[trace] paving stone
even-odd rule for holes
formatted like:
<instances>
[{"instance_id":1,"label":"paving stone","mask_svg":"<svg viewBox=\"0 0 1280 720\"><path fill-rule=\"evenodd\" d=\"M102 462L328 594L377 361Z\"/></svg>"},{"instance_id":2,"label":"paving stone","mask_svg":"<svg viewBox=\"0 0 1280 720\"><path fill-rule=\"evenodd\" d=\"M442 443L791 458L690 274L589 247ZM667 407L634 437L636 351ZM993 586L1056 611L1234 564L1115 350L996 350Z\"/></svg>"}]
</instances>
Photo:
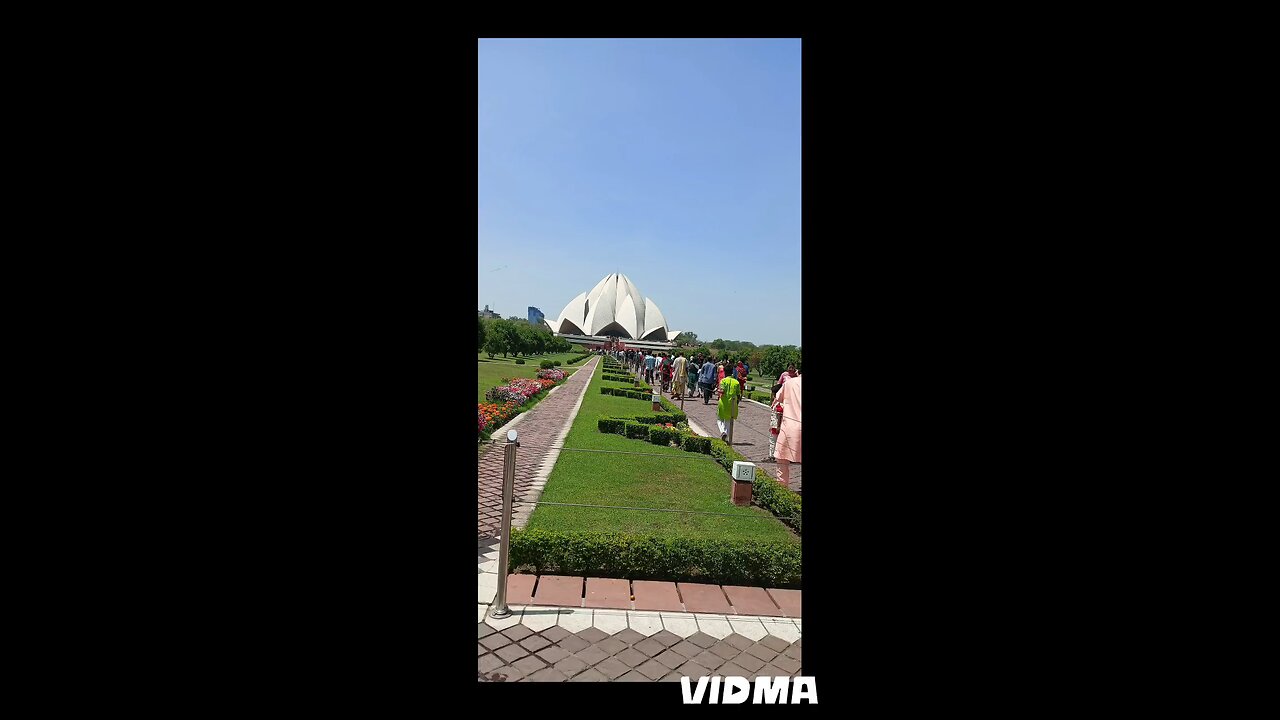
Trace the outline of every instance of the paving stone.
<instances>
[{"instance_id":1,"label":"paving stone","mask_svg":"<svg viewBox=\"0 0 1280 720\"><path fill-rule=\"evenodd\" d=\"M605 639L610 636L596 627L591 627L577 633L577 636L589 643L595 643Z\"/></svg>"},{"instance_id":2,"label":"paving stone","mask_svg":"<svg viewBox=\"0 0 1280 720\"><path fill-rule=\"evenodd\" d=\"M508 574L507 589L507 599L508 605L526 605L532 602L532 593L536 579L535 575L527 575Z\"/></svg>"},{"instance_id":3,"label":"paving stone","mask_svg":"<svg viewBox=\"0 0 1280 720\"><path fill-rule=\"evenodd\" d=\"M705 633L699 632L687 638L687 642L694 644L703 649L706 649L711 647L717 643L717 639Z\"/></svg>"},{"instance_id":4,"label":"paving stone","mask_svg":"<svg viewBox=\"0 0 1280 720\"><path fill-rule=\"evenodd\" d=\"M702 648L687 641L683 641L668 650L688 658L691 658L703 651Z\"/></svg>"},{"instance_id":5,"label":"paving stone","mask_svg":"<svg viewBox=\"0 0 1280 720\"><path fill-rule=\"evenodd\" d=\"M604 674L612 681L630 671L629 667L615 658L609 657L595 665L594 668Z\"/></svg>"},{"instance_id":6,"label":"paving stone","mask_svg":"<svg viewBox=\"0 0 1280 720\"><path fill-rule=\"evenodd\" d=\"M501 648L494 653L504 660L508 663L514 663L514 661L529 654L528 651L518 645L512 644Z\"/></svg>"},{"instance_id":7,"label":"paving stone","mask_svg":"<svg viewBox=\"0 0 1280 720\"><path fill-rule=\"evenodd\" d=\"M625 612L616 610L598 609L594 611L593 626L611 636L624 631L628 629L628 620Z\"/></svg>"},{"instance_id":8,"label":"paving stone","mask_svg":"<svg viewBox=\"0 0 1280 720\"><path fill-rule=\"evenodd\" d=\"M717 639L722 639L735 632L735 628L725 618L717 616L700 615L696 616L698 627L700 632L711 636Z\"/></svg>"},{"instance_id":9,"label":"paving stone","mask_svg":"<svg viewBox=\"0 0 1280 720\"><path fill-rule=\"evenodd\" d=\"M482 645L492 651L511 644L511 640L500 633L495 633L479 640L479 644Z\"/></svg>"},{"instance_id":10,"label":"paving stone","mask_svg":"<svg viewBox=\"0 0 1280 720\"><path fill-rule=\"evenodd\" d=\"M544 648L551 646L551 642L538 635L533 635L520 642L520 645L531 652L535 653Z\"/></svg>"},{"instance_id":11,"label":"paving stone","mask_svg":"<svg viewBox=\"0 0 1280 720\"><path fill-rule=\"evenodd\" d=\"M608 608L631 609L630 590L630 582L624 579L604 578L590 578L586 578L586 593L584 607L597 608Z\"/></svg>"},{"instance_id":12,"label":"paving stone","mask_svg":"<svg viewBox=\"0 0 1280 720\"><path fill-rule=\"evenodd\" d=\"M594 646L589 646L584 649L574 654L574 656L591 666L598 664L610 656Z\"/></svg>"},{"instance_id":13,"label":"paving stone","mask_svg":"<svg viewBox=\"0 0 1280 720\"><path fill-rule=\"evenodd\" d=\"M688 662L676 671L683 675L694 679L706 676L711 676L712 671L694 662Z\"/></svg>"},{"instance_id":14,"label":"paving stone","mask_svg":"<svg viewBox=\"0 0 1280 720\"><path fill-rule=\"evenodd\" d=\"M684 607L679 598L675 583L669 582L641 581L632 582L635 599L634 605L636 610L651 610L680 612L684 611Z\"/></svg>"},{"instance_id":15,"label":"paving stone","mask_svg":"<svg viewBox=\"0 0 1280 720\"><path fill-rule=\"evenodd\" d=\"M612 638L608 638L594 644L597 648L609 655L614 655L629 647L625 642Z\"/></svg>"},{"instance_id":16,"label":"paving stone","mask_svg":"<svg viewBox=\"0 0 1280 720\"><path fill-rule=\"evenodd\" d=\"M790 675L779 668L769 664L754 672L756 677L769 677L788 676Z\"/></svg>"},{"instance_id":17,"label":"paving stone","mask_svg":"<svg viewBox=\"0 0 1280 720\"><path fill-rule=\"evenodd\" d=\"M688 661L688 658L668 650L655 657L654 660L662 664L670 670L674 670Z\"/></svg>"},{"instance_id":18,"label":"paving stone","mask_svg":"<svg viewBox=\"0 0 1280 720\"><path fill-rule=\"evenodd\" d=\"M640 633L630 629L626 629L613 635L613 639L619 640L630 645L646 639L646 636Z\"/></svg>"},{"instance_id":19,"label":"paving stone","mask_svg":"<svg viewBox=\"0 0 1280 720\"><path fill-rule=\"evenodd\" d=\"M488 649L483 646L478 644L477 646L478 648L478 656L485 655L488 651Z\"/></svg>"},{"instance_id":20,"label":"paving stone","mask_svg":"<svg viewBox=\"0 0 1280 720\"><path fill-rule=\"evenodd\" d=\"M719 674L725 677L735 676L747 678L752 677L752 672L731 662L721 667Z\"/></svg>"},{"instance_id":21,"label":"paving stone","mask_svg":"<svg viewBox=\"0 0 1280 720\"><path fill-rule=\"evenodd\" d=\"M646 637L651 636L663 630L662 620L658 613L650 612L641 612L631 611L627 613L627 620L629 628L640 633Z\"/></svg>"},{"instance_id":22,"label":"paving stone","mask_svg":"<svg viewBox=\"0 0 1280 720\"><path fill-rule=\"evenodd\" d=\"M762 623L769 636L775 637L789 644L794 641L800 639L801 635L800 631L795 625L793 621L776 621L766 620Z\"/></svg>"},{"instance_id":23,"label":"paving stone","mask_svg":"<svg viewBox=\"0 0 1280 720\"><path fill-rule=\"evenodd\" d=\"M590 646L589 642L575 635L569 635L557 643L557 645L567 651L574 653L578 652Z\"/></svg>"},{"instance_id":24,"label":"paving stone","mask_svg":"<svg viewBox=\"0 0 1280 720\"><path fill-rule=\"evenodd\" d=\"M615 682L651 682L651 679L634 670L631 671L616 679Z\"/></svg>"},{"instance_id":25,"label":"paving stone","mask_svg":"<svg viewBox=\"0 0 1280 720\"><path fill-rule=\"evenodd\" d=\"M565 682L570 678L553 668L548 667L538 671L532 675L526 678L526 682Z\"/></svg>"},{"instance_id":26,"label":"paving stone","mask_svg":"<svg viewBox=\"0 0 1280 720\"><path fill-rule=\"evenodd\" d=\"M650 659L647 656L631 647L629 647L619 653L614 657L631 667L636 667Z\"/></svg>"},{"instance_id":27,"label":"paving stone","mask_svg":"<svg viewBox=\"0 0 1280 720\"><path fill-rule=\"evenodd\" d=\"M733 632L740 634L754 641L758 641L763 638L768 634L760 620L749 618L731 618L729 622Z\"/></svg>"},{"instance_id":28,"label":"paving stone","mask_svg":"<svg viewBox=\"0 0 1280 720\"><path fill-rule=\"evenodd\" d=\"M740 666L748 671L753 672L764 666L765 662L747 653L743 653L732 660L730 664L734 664Z\"/></svg>"},{"instance_id":29,"label":"paving stone","mask_svg":"<svg viewBox=\"0 0 1280 720\"><path fill-rule=\"evenodd\" d=\"M653 657L665 650L666 648L663 644L650 638L646 638L640 642L636 643L633 648L643 653L648 657Z\"/></svg>"},{"instance_id":30,"label":"paving stone","mask_svg":"<svg viewBox=\"0 0 1280 720\"><path fill-rule=\"evenodd\" d=\"M783 653L783 655L797 660L801 659L801 649L798 644L794 643L787 649Z\"/></svg>"},{"instance_id":31,"label":"paving stone","mask_svg":"<svg viewBox=\"0 0 1280 720\"><path fill-rule=\"evenodd\" d=\"M726 659L719 656L709 651L702 652L690 660L708 669L714 670L724 664Z\"/></svg>"},{"instance_id":32,"label":"paving stone","mask_svg":"<svg viewBox=\"0 0 1280 720\"><path fill-rule=\"evenodd\" d=\"M775 652L780 653L785 650L790 646L790 642L774 636L768 636L757 642Z\"/></svg>"},{"instance_id":33,"label":"paving stone","mask_svg":"<svg viewBox=\"0 0 1280 720\"><path fill-rule=\"evenodd\" d=\"M557 618L557 625L565 629L570 632L576 633L592 627L594 610L577 608L559 608Z\"/></svg>"},{"instance_id":34,"label":"paving stone","mask_svg":"<svg viewBox=\"0 0 1280 720\"><path fill-rule=\"evenodd\" d=\"M678 590L687 611L695 613L717 613L722 614L731 612L731 608L720 586L694 583L677 583Z\"/></svg>"},{"instance_id":35,"label":"paving stone","mask_svg":"<svg viewBox=\"0 0 1280 720\"><path fill-rule=\"evenodd\" d=\"M492 654L489 654L479 658L478 663L478 668L480 672L488 673L507 664L503 660Z\"/></svg>"},{"instance_id":36,"label":"paving stone","mask_svg":"<svg viewBox=\"0 0 1280 720\"><path fill-rule=\"evenodd\" d=\"M557 646L549 646L536 653L541 659L550 664L554 664L572 655L569 652Z\"/></svg>"},{"instance_id":37,"label":"paving stone","mask_svg":"<svg viewBox=\"0 0 1280 720\"><path fill-rule=\"evenodd\" d=\"M571 682L608 682L609 678L592 667L572 677Z\"/></svg>"},{"instance_id":38,"label":"paving stone","mask_svg":"<svg viewBox=\"0 0 1280 720\"><path fill-rule=\"evenodd\" d=\"M745 653L756 657L765 662L769 662L779 654L762 644L757 643L746 650Z\"/></svg>"},{"instance_id":39,"label":"paving stone","mask_svg":"<svg viewBox=\"0 0 1280 720\"><path fill-rule=\"evenodd\" d=\"M487 674L491 682L518 682L524 678L523 672L516 668L508 666L504 666Z\"/></svg>"},{"instance_id":40,"label":"paving stone","mask_svg":"<svg viewBox=\"0 0 1280 720\"><path fill-rule=\"evenodd\" d=\"M681 682L682 676L676 672L672 672L661 679L660 682Z\"/></svg>"},{"instance_id":41,"label":"paving stone","mask_svg":"<svg viewBox=\"0 0 1280 720\"><path fill-rule=\"evenodd\" d=\"M721 641L708 650L725 660L729 660L741 653L743 651L728 643Z\"/></svg>"},{"instance_id":42,"label":"paving stone","mask_svg":"<svg viewBox=\"0 0 1280 720\"><path fill-rule=\"evenodd\" d=\"M583 578L566 576L542 575L539 579L536 593L529 603L539 605L551 605L567 607L582 607L582 600Z\"/></svg>"},{"instance_id":43,"label":"paving stone","mask_svg":"<svg viewBox=\"0 0 1280 720\"><path fill-rule=\"evenodd\" d=\"M670 647L682 641L681 636L675 634L665 630L663 630L651 636L650 639L660 643L666 647Z\"/></svg>"},{"instance_id":44,"label":"paving stone","mask_svg":"<svg viewBox=\"0 0 1280 720\"><path fill-rule=\"evenodd\" d=\"M541 631L540 634L552 643L558 643L565 638L572 634L572 633L562 627L556 625Z\"/></svg>"},{"instance_id":45,"label":"paving stone","mask_svg":"<svg viewBox=\"0 0 1280 720\"><path fill-rule=\"evenodd\" d=\"M493 628L482 622L478 624L478 639L491 635L497 631Z\"/></svg>"},{"instance_id":46,"label":"paving stone","mask_svg":"<svg viewBox=\"0 0 1280 720\"><path fill-rule=\"evenodd\" d=\"M567 657L554 664L555 668L570 678L588 668L587 664L581 660L575 657Z\"/></svg>"},{"instance_id":47,"label":"paving stone","mask_svg":"<svg viewBox=\"0 0 1280 720\"><path fill-rule=\"evenodd\" d=\"M503 631L502 634L506 636L512 640L517 642L534 634L532 630L522 625L515 625Z\"/></svg>"},{"instance_id":48,"label":"paving stone","mask_svg":"<svg viewBox=\"0 0 1280 720\"><path fill-rule=\"evenodd\" d=\"M634 669L651 680L656 681L671 671L670 669L654 660L651 659Z\"/></svg>"},{"instance_id":49,"label":"paving stone","mask_svg":"<svg viewBox=\"0 0 1280 720\"><path fill-rule=\"evenodd\" d=\"M535 656L531 655L512 663L512 666L519 669L527 675L534 673L548 665Z\"/></svg>"},{"instance_id":50,"label":"paving stone","mask_svg":"<svg viewBox=\"0 0 1280 720\"><path fill-rule=\"evenodd\" d=\"M751 646L753 641L741 635L735 633L724 638L721 642L729 645L735 648L740 652Z\"/></svg>"},{"instance_id":51,"label":"paving stone","mask_svg":"<svg viewBox=\"0 0 1280 720\"><path fill-rule=\"evenodd\" d=\"M676 617L663 615L661 619L665 630L675 635L679 638L684 638L696 633L699 631L695 618L691 615L684 615Z\"/></svg>"},{"instance_id":52,"label":"paving stone","mask_svg":"<svg viewBox=\"0 0 1280 720\"><path fill-rule=\"evenodd\" d=\"M795 618L801 617L801 591L797 590L779 589L768 589L767 591L772 600L776 603L786 617Z\"/></svg>"},{"instance_id":53,"label":"paving stone","mask_svg":"<svg viewBox=\"0 0 1280 720\"><path fill-rule=\"evenodd\" d=\"M779 668L788 675L794 675L801 669L801 663L797 660L784 655L780 655L772 660L770 663Z\"/></svg>"},{"instance_id":54,"label":"paving stone","mask_svg":"<svg viewBox=\"0 0 1280 720\"><path fill-rule=\"evenodd\" d=\"M558 618L558 610L554 608L549 608L533 606L520 606L522 613L521 624L536 632L541 632L557 626Z\"/></svg>"},{"instance_id":55,"label":"paving stone","mask_svg":"<svg viewBox=\"0 0 1280 720\"><path fill-rule=\"evenodd\" d=\"M783 613L775 604L764 588L739 586L724 586L723 590L728 596L730 603L739 615L774 616L782 617Z\"/></svg>"}]
</instances>

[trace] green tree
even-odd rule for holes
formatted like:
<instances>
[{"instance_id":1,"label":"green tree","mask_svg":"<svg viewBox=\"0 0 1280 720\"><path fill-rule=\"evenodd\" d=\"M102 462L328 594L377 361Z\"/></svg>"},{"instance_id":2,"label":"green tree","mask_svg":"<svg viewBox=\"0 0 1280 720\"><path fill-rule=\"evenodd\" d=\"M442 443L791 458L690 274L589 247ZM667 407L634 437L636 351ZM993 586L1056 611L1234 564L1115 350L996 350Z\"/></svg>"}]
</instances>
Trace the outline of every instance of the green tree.
<instances>
[{"instance_id":1,"label":"green tree","mask_svg":"<svg viewBox=\"0 0 1280 720\"><path fill-rule=\"evenodd\" d=\"M696 346L698 343L698 338L696 332L683 332L678 336L677 341L680 346Z\"/></svg>"},{"instance_id":2,"label":"green tree","mask_svg":"<svg viewBox=\"0 0 1280 720\"><path fill-rule=\"evenodd\" d=\"M527 356L532 354L536 348L536 332L533 327L526 322L522 323L514 323L515 335L514 346L518 352Z\"/></svg>"},{"instance_id":3,"label":"green tree","mask_svg":"<svg viewBox=\"0 0 1280 720\"><path fill-rule=\"evenodd\" d=\"M486 341L486 327L483 319L478 316L478 341L477 350L478 352L483 349Z\"/></svg>"},{"instance_id":4,"label":"green tree","mask_svg":"<svg viewBox=\"0 0 1280 720\"><path fill-rule=\"evenodd\" d=\"M486 343L486 351L491 355L501 353L505 359L509 353L516 353L518 340L516 326L509 321L500 318L490 321L488 328L488 339Z\"/></svg>"},{"instance_id":5,"label":"green tree","mask_svg":"<svg viewBox=\"0 0 1280 720\"><path fill-rule=\"evenodd\" d=\"M794 346L774 346L767 349L759 366L764 377L769 378L776 378L785 371L789 363L794 363L798 368L800 363L800 355Z\"/></svg>"}]
</instances>

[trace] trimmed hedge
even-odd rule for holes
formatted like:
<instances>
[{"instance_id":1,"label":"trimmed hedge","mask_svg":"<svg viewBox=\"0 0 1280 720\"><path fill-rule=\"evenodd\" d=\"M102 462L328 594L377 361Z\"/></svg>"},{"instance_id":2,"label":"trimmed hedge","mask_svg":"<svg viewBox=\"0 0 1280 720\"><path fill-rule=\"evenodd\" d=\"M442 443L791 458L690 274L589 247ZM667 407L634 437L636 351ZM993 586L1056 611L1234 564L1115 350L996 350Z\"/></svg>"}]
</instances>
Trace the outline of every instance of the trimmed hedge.
<instances>
[{"instance_id":1,"label":"trimmed hedge","mask_svg":"<svg viewBox=\"0 0 1280 720\"><path fill-rule=\"evenodd\" d=\"M620 387L613 387L601 386L600 389L601 394L619 396L642 400L650 400L653 393Z\"/></svg>"},{"instance_id":2,"label":"trimmed hedge","mask_svg":"<svg viewBox=\"0 0 1280 720\"><path fill-rule=\"evenodd\" d=\"M801 497L783 486L764 470L757 466L755 472L755 479L753 483L753 502L775 514L780 520L794 529L797 533L801 532L801 518L802 504ZM726 443L716 438L707 438L711 443L710 455L727 470L732 470L732 465L735 460L745 461L747 459L735 451Z\"/></svg>"},{"instance_id":3,"label":"trimmed hedge","mask_svg":"<svg viewBox=\"0 0 1280 720\"><path fill-rule=\"evenodd\" d=\"M762 392L751 392L748 397L753 400L767 404L769 403L770 399L770 394Z\"/></svg>"},{"instance_id":4,"label":"trimmed hedge","mask_svg":"<svg viewBox=\"0 0 1280 720\"><path fill-rule=\"evenodd\" d=\"M648 439L651 444L663 446L668 446L673 442L677 442L681 434L679 430L658 425L650 425Z\"/></svg>"},{"instance_id":5,"label":"trimmed hedge","mask_svg":"<svg viewBox=\"0 0 1280 720\"><path fill-rule=\"evenodd\" d=\"M523 359L515 359L515 364L519 365L523 365L527 362Z\"/></svg>"},{"instance_id":6,"label":"trimmed hedge","mask_svg":"<svg viewBox=\"0 0 1280 720\"><path fill-rule=\"evenodd\" d=\"M557 360L553 362L553 366L558 367L562 366L562 361L558 360Z\"/></svg>"},{"instance_id":7,"label":"trimmed hedge","mask_svg":"<svg viewBox=\"0 0 1280 720\"><path fill-rule=\"evenodd\" d=\"M539 365L541 369L550 369L554 368L555 364L552 360L546 359L541 361Z\"/></svg>"},{"instance_id":8,"label":"trimmed hedge","mask_svg":"<svg viewBox=\"0 0 1280 720\"><path fill-rule=\"evenodd\" d=\"M544 574L668 581L778 588L798 587L801 580L801 546L796 543L706 539L598 532L564 532L533 529L513 531L510 547L511 567L521 571Z\"/></svg>"},{"instance_id":9,"label":"trimmed hedge","mask_svg":"<svg viewBox=\"0 0 1280 720\"><path fill-rule=\"evenodd\" d=\"M624 421L625 433L626 437L634 439L647 439L649 434L649 426L643 423L628 421Z\"/></svg>"},{"instance_id":10,"label":"trimmed hedge","mask_svg":"<svg viewBox=\"0 0 1280 720\"><path fill-rule=\"evenodd\" d=\"M685 435L683 443L683 449L688 452L694 452L704 454L710 454L711 450L711 438L704 437L693 435Z\"/></svg>"},{"instance_id":11,"label":"trimmed hedge","mask_svg":"<svg viewBox=\"0 0 1280 720\"><path fill-rule=\"evenodd\" d=\"M575 358L568 361L567 360L567 364L570 365L576 364L584 361L588 359L593 355L589 353L578 356Z\"/></svg>"}]
</instances>

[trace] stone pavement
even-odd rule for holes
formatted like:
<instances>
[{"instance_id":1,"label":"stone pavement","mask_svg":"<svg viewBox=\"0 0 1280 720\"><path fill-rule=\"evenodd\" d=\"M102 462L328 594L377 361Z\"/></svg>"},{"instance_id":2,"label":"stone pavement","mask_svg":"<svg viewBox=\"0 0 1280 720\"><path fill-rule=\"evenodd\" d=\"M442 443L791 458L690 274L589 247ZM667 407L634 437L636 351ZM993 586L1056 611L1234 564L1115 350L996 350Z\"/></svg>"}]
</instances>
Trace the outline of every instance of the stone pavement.
<instances>
[{"instance_id":1,"label":"stone pavement","mask_svg":"<svg viewBox=\"0 0 1280 720\"><path fill-rule=\"evenodd\" d=\"M485 622L478 625L478 680L490 682L677 682L684 676L695 678L712 675L754 677L796 676L801 674L801 640L797 638L792 642L775 635L767 635L755 640L734 632L720 638L698 631L684 637L664 629L647 634L629 627L611 634L594 626L574 632L558 624L535 630L523 624L514 624L500 630Z\"/></svg>"},{"instance_id":2,"label":"stone pavement","mask_svg":"<svg viewBox=\"0 0 1280 720\"><path fill-rule=\"evenodd\" d=\"M496 537L501 526L503 466L507 429L517 429L520 446L516 454L515 501L533 502L538 499L560 451L546 448L561 445L575 417L596 366L601 361L598 355L587 361L561 385L555 388L535 406L492 433L500 442L486 447L478 458L478 538ZM525 527L533 505L516 505L512 524L518 528Z\"/></svg>"}]
</instances>

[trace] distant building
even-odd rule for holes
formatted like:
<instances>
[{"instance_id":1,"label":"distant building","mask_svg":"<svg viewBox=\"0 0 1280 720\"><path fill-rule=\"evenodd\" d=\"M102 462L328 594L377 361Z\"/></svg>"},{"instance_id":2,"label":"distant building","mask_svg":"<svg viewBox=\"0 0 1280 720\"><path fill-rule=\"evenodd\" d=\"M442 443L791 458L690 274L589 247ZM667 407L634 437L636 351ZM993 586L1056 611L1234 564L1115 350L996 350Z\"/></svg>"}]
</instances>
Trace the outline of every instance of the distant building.
<instances>
[{"instance_id":1,"label":"distant building","mask_svg":"<svg viewBox=\"0 0 1280 720\"><path fill-rule=\"evenodd\" d=\"M528 322L533 325L537 325L541 324L545 316L543 312L538 308L533 306L528 306Z\"/></svg>"},{"instance_id":2,"label":"distant building","mask_svg":"<svg viewBox=\"0 0 1280 720\"><path fill-rule=\"evenodd\" d=\"M486 305L483 311L478 311L478 315L483 318L488 319L493 319L500 318L499 314L491 310L487 304Z\"/></svg>"}]
</instances>

